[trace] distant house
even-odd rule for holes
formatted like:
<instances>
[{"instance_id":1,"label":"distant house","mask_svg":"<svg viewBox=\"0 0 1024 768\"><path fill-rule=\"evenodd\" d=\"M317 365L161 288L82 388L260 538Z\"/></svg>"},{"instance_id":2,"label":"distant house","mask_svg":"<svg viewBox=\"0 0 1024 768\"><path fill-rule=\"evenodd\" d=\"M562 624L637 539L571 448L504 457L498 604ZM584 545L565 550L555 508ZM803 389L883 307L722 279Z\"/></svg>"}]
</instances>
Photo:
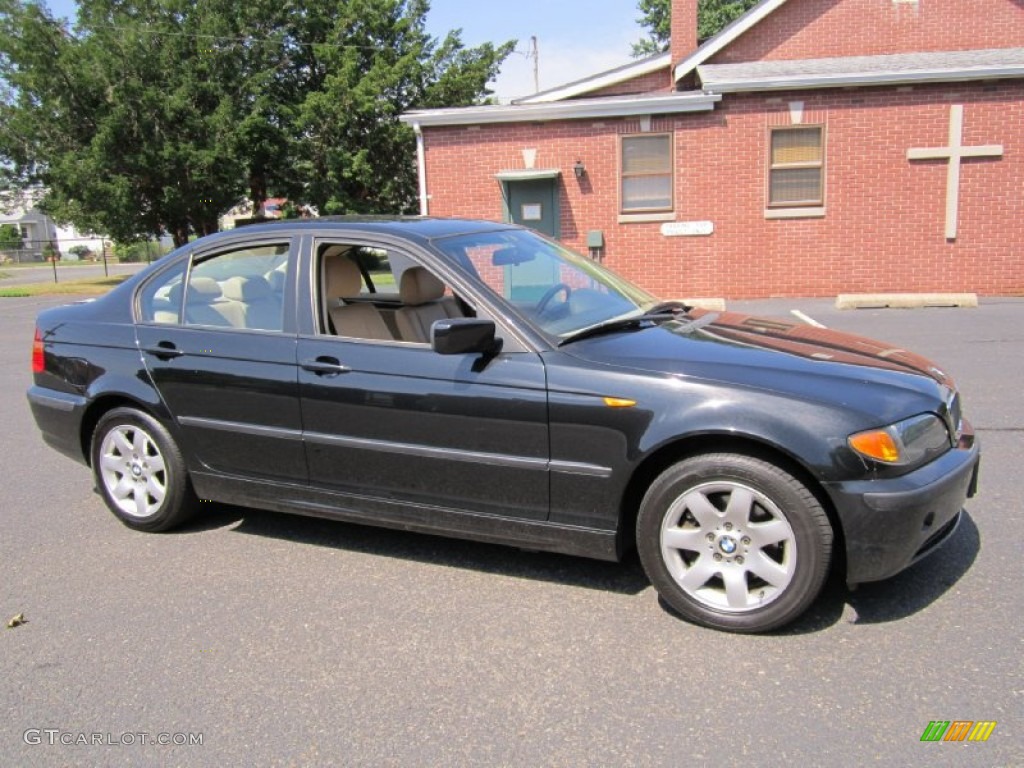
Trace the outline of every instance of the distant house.
<instances>
[{"instance_id":1,"label":"distant house","mask_svg":"<svg viewBox=\"0 0 1024 768\"><path fill-rule=\"evenodd\" d=\"M258 221L282 219L289 199L282 197L266 199L257 210L253 202L247 198L226 212L220 219L220 229L231 229L241 225ZM301 218L314 217L318 215L315 208L311 206L299 206L296 212Z\"/></svg>"},{"instance_id":2,"label":"distant house","mask_svg":"<svg viewBox=\"0 0 1024 768\"><path fill-rule=\"evenodd\" d=\"M59 251L63 259L77 259L70 251L76 246L83 245L99 256L110 240L98 235L80 232L72 226L59 226L47 215L35 207L42 194L42 190L36 189L0 200L0 224L13 224L21 230L23 237L23 247L17 251L5 251L11 258L18 261L41 261L44 257L44 253L49 245Z\"/></svg>"},{"instance_id":3,"label":"distant house","mask_svg":"<svg viewBox=\"0 0 1024 768\"><path fill-rule=\"evenodd\" d=\"M598 258L662 296L759 297L890 291L1008 293L1024 287L1024 1L1008 0L765 0L700 46L696 39L697 0L673 0L671 51L505 105L414 111L401 116L417 133L422 213L506 220L532 226Z\"/></svg>"},{"instance_id":4,"label":"distant house","mask_svg":"<svg viewBox=\"0 0 1024 768\"><path fill-rule=\"evenodd\" d=\"M102 236L86 232L81 232L73 226L57 226L57 243L63 259L73 260L79 257L70 252L80 246L85 246L94 257L101 257L105 249L109 249L112 244L110 239Z\"/></svg>"},{"instance_id":5,"label":"distant house","mask_svg":"<svg viewBox=\"0 0 1024 768\"><path fill-rule=\"evenodd\" d=\"M13 261L39 261L43 259L44 250L49 246L58 247L58 233L54 221L35 207L36 198L31 194L26 193L15 198L7 198L0 202L0 224L10 224L16 226L22 234L22 247L18 249L5 249L4 254Z\"/></svg>"}]
</instances>

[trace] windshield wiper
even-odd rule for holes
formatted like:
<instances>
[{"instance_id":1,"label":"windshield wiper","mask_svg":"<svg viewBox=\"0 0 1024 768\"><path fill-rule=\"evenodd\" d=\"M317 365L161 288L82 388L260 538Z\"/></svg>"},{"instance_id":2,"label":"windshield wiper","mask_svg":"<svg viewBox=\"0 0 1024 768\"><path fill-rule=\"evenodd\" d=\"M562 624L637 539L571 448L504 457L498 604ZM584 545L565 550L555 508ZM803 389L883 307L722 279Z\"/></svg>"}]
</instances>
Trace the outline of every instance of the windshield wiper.
<instances>
[{"instance_id":1,"label":"windshield wiper","mask_svg":"<svg viewBox=\"0 0 1024 768\"><path fill-rule=\"evenodd\" d=\"M558 345L560 347L573 342L594 336L625 329L640 327L645 324L661 322L675 319L679 316L679 311L652 311L662 309L662 305L659 305L641 314L610 319L592 326L583 329L561 340Z\"/></svg>"},{"instance_id":2,"label":"windshield wiper","mask_svg":"<svg viewBox=\"0 0 1024 768\"><path fill-rule=\"evenodd\" d=\"M693 307L677 300L669 300L656 303L645 311L645 315L659 315L667 312L684 314L691 311Z\"/></svg>"}]
</instances>

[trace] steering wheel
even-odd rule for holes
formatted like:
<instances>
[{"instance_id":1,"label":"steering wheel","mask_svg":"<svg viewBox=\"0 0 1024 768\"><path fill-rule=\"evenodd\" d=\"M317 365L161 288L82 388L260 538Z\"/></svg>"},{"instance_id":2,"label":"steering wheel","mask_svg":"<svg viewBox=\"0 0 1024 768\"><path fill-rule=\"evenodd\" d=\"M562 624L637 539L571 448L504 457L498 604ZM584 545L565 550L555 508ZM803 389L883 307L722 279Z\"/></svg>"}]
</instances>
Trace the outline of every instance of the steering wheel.
<instances>
[{"instance_id":1,"label":"steering wheel","mask_svg":"<svg viewBox=\"0 0 1024 768\"><path fill-rule=\"evenodd\" d=\"M561 291L565 292L565 301L567 302L572 292L571 287L564 283L557 283L549 288L538 301L536 305L536 311L537 315L542 315L553 298Z\"/></svg>"}]
</instances>

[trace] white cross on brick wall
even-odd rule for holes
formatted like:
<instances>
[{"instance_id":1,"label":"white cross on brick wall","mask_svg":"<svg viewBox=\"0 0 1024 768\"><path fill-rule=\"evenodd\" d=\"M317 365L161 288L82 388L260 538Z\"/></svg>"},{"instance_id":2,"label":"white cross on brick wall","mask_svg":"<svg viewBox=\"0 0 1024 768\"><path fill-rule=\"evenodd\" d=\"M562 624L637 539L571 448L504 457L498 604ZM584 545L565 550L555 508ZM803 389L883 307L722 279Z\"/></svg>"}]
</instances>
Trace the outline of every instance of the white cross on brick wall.
<instances>
[{"instance_id":1,"label":"white cross on brick wall","mask_svg":"<svg viewBox=\"0 0 1024 768\"><path fill-rule=\"evenodd\" d=\"M963 105L952 105L950 110L949 143L947 147L927 148L912 148L907 151L908 160L944 159L948 160L945 234L947 240L956 240L959 202L960 170L962 159L973 157L1001 157L1003 153L1003 145L989 145L963 146Z\"/></svg>"}]
</instances>

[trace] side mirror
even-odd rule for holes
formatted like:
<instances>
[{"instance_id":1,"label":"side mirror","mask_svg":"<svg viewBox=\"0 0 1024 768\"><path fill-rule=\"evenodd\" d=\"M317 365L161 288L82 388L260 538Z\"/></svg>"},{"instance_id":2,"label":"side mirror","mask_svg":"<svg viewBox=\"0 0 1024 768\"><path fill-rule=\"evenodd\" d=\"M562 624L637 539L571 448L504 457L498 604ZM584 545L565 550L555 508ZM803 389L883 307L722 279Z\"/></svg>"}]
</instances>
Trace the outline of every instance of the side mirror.
<instances>
[{"instance_id":1,"label":"side mirror","mask_svg":"<svg viewBox=\"0 0 1024 768\"><path fill-rule=\"evenodd\" d=\"M490 355L495 353L501 348L501 341L495 337L496 329L493 320L477 318L451 318L433 322L431 329L431 345L434 351L443 355L453 355L471 353Z\"/></svg>"}]
</instances>

